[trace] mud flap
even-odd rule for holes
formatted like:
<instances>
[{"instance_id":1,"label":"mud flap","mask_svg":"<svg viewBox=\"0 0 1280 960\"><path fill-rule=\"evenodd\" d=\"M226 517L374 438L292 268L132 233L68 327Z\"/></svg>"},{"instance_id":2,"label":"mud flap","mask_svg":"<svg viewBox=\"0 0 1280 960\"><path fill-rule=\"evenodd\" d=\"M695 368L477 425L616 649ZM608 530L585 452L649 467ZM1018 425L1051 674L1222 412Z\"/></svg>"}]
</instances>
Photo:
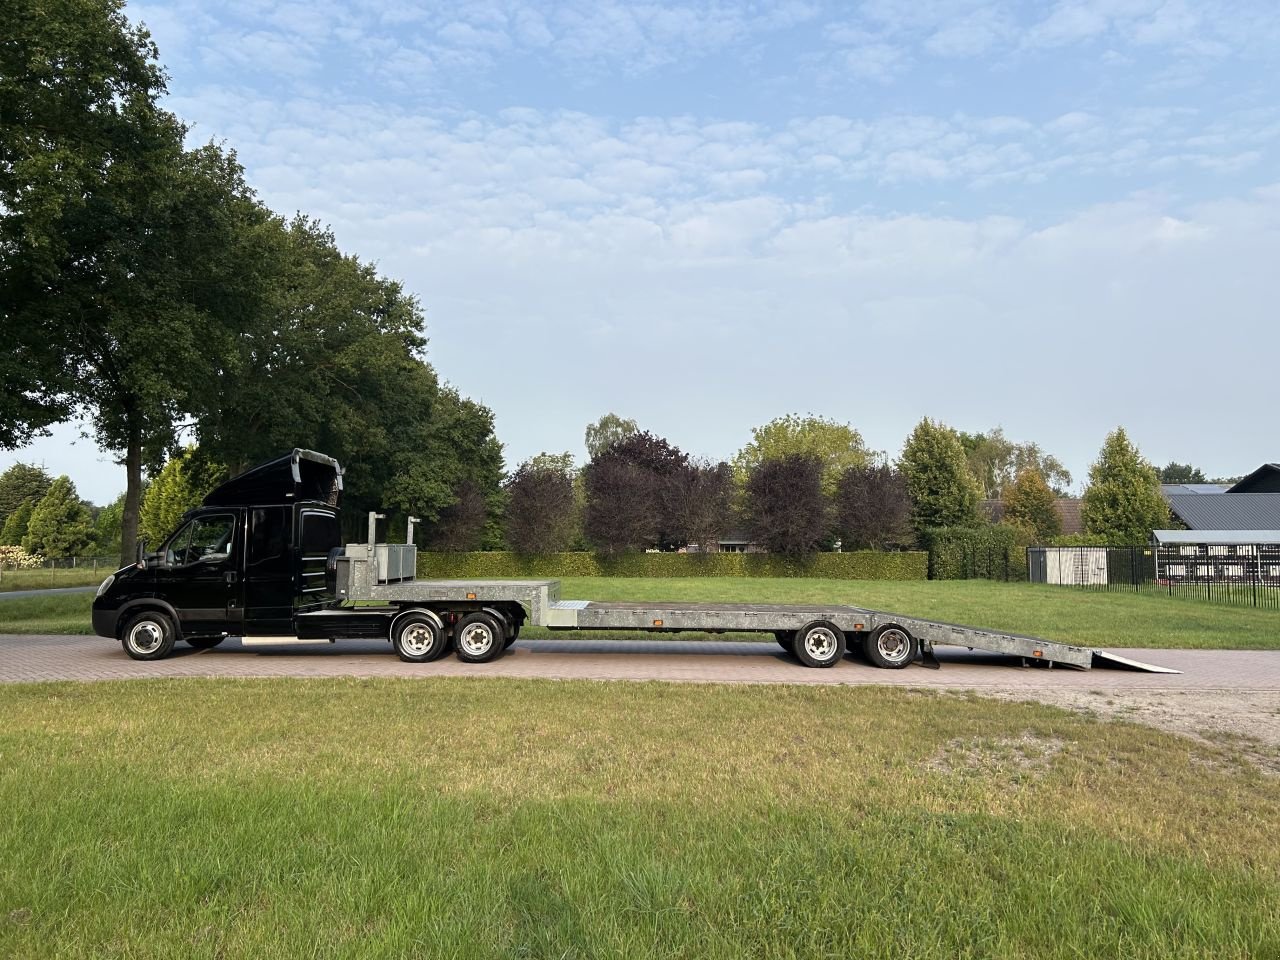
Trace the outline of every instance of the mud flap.
<instances>
[{"instance_id":1,"label":"mud flap","mask_svg":"<svg viewBox=\"0 0 1280 960\"><path fill-rule=\"evenodd\" d=\"M923 667L934 670L940 669L940 663L936 657L931 642L922 639L920 642L920 663Z\"/></svg>"},{"instance_id":2,"label":"mud flap","mask_svg":"<svg viewBox=\"0 0 1280 960\"><path fill-rule=\"evenodd\" d=\"M1163 674L1181 674L1182 671L1130 659L1110 652L1099 650L1093 650L1093 666L1119 667L1124 669Z\"/></svg>"}]
</instances>

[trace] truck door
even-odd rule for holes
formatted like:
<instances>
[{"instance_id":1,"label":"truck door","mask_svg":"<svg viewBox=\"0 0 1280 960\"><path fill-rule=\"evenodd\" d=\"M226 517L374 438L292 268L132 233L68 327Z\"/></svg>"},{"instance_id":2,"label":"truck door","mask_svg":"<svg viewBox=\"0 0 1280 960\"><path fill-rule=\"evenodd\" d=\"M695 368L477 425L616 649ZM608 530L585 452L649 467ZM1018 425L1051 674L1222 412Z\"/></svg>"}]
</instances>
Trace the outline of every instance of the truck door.
<instances>
[{"instance_id":1,"label":"truck door","mask_svg":"<svg viewBox=\"0 0 1280 960\"><path fill-rule=\"evenodd\" d=\"M290 635L293 629L292 620L295 590L291 552L291 533L289 527L292 511L282 506L252 507L248 512L249 527L244 586L245 632L252 636Z\"/></svg>"},{"instance_id":2,"label":"truck door","mask_svg":"<svg viewBox=\"0 0 1280 960\"><path fill-rule=\"evenodd\" d=\"M196 515L178 530L164 546L163 564L156 569L156 592L177 610L183 635L236 634L241 632L242 616L240 568L242 537L237 537L237 510Z\"/></svg>"}]
</instances>

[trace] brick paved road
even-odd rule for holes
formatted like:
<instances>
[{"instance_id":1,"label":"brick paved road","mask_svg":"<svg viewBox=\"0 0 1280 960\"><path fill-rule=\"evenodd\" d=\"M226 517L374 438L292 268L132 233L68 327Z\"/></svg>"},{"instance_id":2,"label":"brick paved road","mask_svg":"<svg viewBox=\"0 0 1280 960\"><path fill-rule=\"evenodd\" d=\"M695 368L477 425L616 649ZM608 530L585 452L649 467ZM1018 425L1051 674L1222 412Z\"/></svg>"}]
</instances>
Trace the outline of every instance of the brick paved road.
<instances>
[{"instance_id":1,"label":"brick paved road","mask_svg":"<svg viewBox=\"0 0 1280 960\"><path fill-rule=\"evenodd\" d=\"M245 649L232 639L212 651L194 651L181 644L172 658L148 664L127 659L117 642L86 636L0 636L0 681L85 680L188 676L262 677L271 676L479 676L820 684L871 684L990 689L1076 688L1085 690L1238 691L1280 692L1280 652L1224 651L1115 651L1127 656L1182 670L1180 675L1148 674L1117 669L1074 670L1018 667L1017 661L959 650L939 652L942 669L934 671L915 666L899 671L879 670L851 658L829 670L807 670L770 643L667 641L520 640L494 664L463 664L451 655L428 665L400 663L385 642L351 641L313 646Z\"/></svg>"}]
</instances>

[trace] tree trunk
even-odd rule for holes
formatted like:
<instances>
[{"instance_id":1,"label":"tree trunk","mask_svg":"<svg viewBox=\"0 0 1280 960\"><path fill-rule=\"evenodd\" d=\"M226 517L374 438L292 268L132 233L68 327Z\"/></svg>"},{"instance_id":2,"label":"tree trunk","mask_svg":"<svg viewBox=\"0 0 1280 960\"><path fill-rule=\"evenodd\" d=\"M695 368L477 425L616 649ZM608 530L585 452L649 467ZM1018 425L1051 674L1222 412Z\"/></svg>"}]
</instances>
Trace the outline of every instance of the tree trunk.
<instances>
[{"instance_id":1,"label":"tree trunk","mask_svg":"<svg viewBox=\"0 0 1280 960\"><path fill-rule=\"evenodd\" d=\"M129 423L125 462L126 470L126 491L123 509L120 562L123 567L135 562L138 533L142 479L142 452L141 429L134 421Z\"/></svg>"}]
</instances>

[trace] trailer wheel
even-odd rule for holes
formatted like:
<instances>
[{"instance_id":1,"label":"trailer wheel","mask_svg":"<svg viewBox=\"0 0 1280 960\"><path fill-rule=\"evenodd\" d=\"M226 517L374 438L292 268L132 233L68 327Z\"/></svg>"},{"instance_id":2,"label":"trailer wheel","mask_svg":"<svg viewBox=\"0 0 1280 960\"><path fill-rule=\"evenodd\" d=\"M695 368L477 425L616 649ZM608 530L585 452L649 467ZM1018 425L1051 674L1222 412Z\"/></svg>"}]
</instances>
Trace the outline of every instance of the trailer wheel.
<instances>
[{"instance_id":1,"label":"trailer wheel","mask_svg":"<svg viewBox=\"0 0 1280 960\"><path fill-rule=\"evenodd\" d=\"M414 663L429 662L439 657L446 649L445 632L438 618L423 612L415 612L403 615L393 622L392 633L392 643L397 655L402 661Z\"/></svg>"},{"instance_id":2,"label":"trailer wheel","mask_svg":"<svg viewBox=\"0 0 1280 960\"><path fill-rule=\"evenodd\" d=\"M212 649L221 643L227 638L224 636L207 636L205 637L184 637L185 642L191 647L198 650Z\"/></svg>"},{"instance_id":3,"label":"trailer wheel","mask_svg":"<svg viewBox=\"0 0 1280 960\"><path fill-rule=\"evenodd\" d=\"M510 628L504 641L504 649L508 648L516 642L521 628L521 624L515 623Z\"/></svg>"},{"instance_id":4,"label":"trailer wheel","mask_svg":"<svg viewBox=\"0 0 1280 960\"><path fill-rule=\"evenodd\" d=\"M918 641L905 628L892 624L881 625L867 636L864 645L866 655L874 666L887 669L901 669L906 667L916 658L918 651Z\"/></svg>"},{"instance_id":5,"label":"trailer wheel","mask_svg":"<svg viewBox=\"0 0 1280 960\"><path fill-rule=\"evenodd\" d=\"M472 613L462 618L455 627L454 633L456 650L459 660L476 663L487 662L496 658L504 648L504 632L497 622L487 613Z\"/></svg>"},{"instance_id":6,"label":"trailer wheel","mask_svg":"<svg viewBox=\"0 0 1280 960\"><path fill-rule=\"evenodd\" d=\"M795 634L794 653L805 666L819 668L832 667L843 658L846 648L845 636L841 630L833 624L821 621L808 624Z\"/></svg>"},{"instance_id":7,"label":"trailer wheel","mask_svg":"<svg viewBox=\"0 0 1280 960\"><path fill-rule=\"evenodd\" d=\"M176 632L172 620L166 615L157 611L147 611L137 615L128 621L121 635L122 645L125 653L134 660L147 661L163 659L171 653L176 641Z\"/></svg>"},{"instance_id":8,"label":"trailer wheel","mask_svg":"<svg viewBox=\"0 0 1280 960\"><path fill-rule=\"evenodd\" d=\"M793 655L795 654L795 642L796 634L792 631L775 631L774 636L776 641L783 650Z\"/></svg>"}]
</instances>

